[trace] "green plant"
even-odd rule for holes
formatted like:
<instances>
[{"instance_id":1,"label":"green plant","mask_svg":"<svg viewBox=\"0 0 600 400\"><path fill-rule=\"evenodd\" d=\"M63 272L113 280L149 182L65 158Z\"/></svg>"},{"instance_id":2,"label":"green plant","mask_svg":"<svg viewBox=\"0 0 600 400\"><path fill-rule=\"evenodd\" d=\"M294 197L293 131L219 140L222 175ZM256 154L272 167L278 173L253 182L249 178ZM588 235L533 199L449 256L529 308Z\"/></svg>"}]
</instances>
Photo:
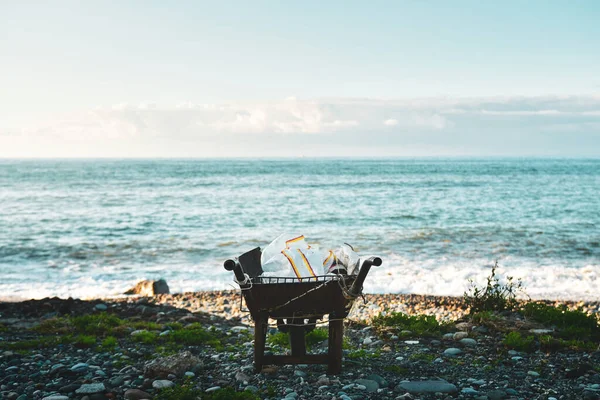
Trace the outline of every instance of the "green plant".
<instances>
[{"instance_id":1,"label":"green plant","mask_svg":"<svg viewBox=\"0 0 600 400\"><path fill-rule=\"evenodd\" d=\"M353 350L348 352L345 356L346 358L351 360L364 359L373 359L378 358L381 354L382 353L378 350L372 353L368 352L364 349L359 349L357 350Z\"/></svg>"},{"instance_id":2,"label":"green plant","mask_svg":"<svg viewBox=\"0 0 600 400\"><path fill-rule=\"evenodd\" d=\"M94 346L96 343L96 337L88 335L78 335L74 337L73 337L71 341L75 347L82 348L88 348Z\"/></svg>"},{"instance_id":3,"label":"green plant","mask_svg":"<svg viewBox=\"0 0 600 400\"><path fill-rule=\"evenodd\" d=\"M157 333L156 332L146 331L141 331L132 336L132 339L137 342L147 344L153 344L157 342L159 337Z\"/></svg>"},{"instance_id":4,"label":"green plant","mask_svg":"<svg viewBox=\"0 0 600 400\"><path fill-rule=\"evenodd\" d=\"M201 345L205 344L217 347L221 345L221 343L215 335L207 330L202 325L195 323L187 326L179 330L172 331L169 335L166 336L167 340L178 344L189 345Z\"/></svg>"},{"instance_id":5,"label":"green plant","mask_svg":"<svg viewBox=\"0 0 600 400\"><path fill-rule=\"evenodd\" d=\"M124 325L127 322L114 315L102 312L103 313L85 315L71 318L70 323L76 330L78 332L88 334L94 334L98 336L103 336L112 332L114 328Z\"/></svg>"},{"instance_id":6,"label":"green plant","mask_svg":"<svg viewBox=\"0 0 600 400\"><path fill-rule=\"evenodd\" d=\"M492 268L491 273L486 279L486 286L482 288L477 287L472 280L469 280L470 286L467 292L464 293L464 299L466 304L470 309L470 313L486 311L501 311L514 309L518 303L516 298L518 292L523 292L523 287L522 282L519 278L515 283L513 277L507 276L506 282L502 283L496 274L498 267L497 260Z\"/></svg>"},{"instance_id":7,"label":"green plant","mask_svg":"<svg viewBox=\"0 0 600 400\"><path fill-rule=\"evenodd\" d=\"M101 345L100 345L102 349L109 350L113 349L118 346L118 342L116 338L112 336L109 336L102 340Z\"/></svg>"},{"instance_id":8,"label":"green plant","mask_svg":"<svg viewBox=\"0 0 600 400\"><path fill-rule=\"evenodd\" d=\"M314 346L328 339L329 335L328 329L322 328L317 328L306 334L305 338L306 340L306 345L309 350Z\"/></svg>"},{"instance_id":9,"label":"green plant","mask_svg":"<svg viewBox=\"0 0 600 400\"><path fill-rule=\"evenodd\" d=\"M392 327L398 332L404 331L409 331L418 336L438 336L446 328L438 322L434 316L423 315L413 316L409 316L400 312L392 312L389 314L384 316L380 314L373 318L372 322L374 327L381 329L385 327Z\"/></svg>"},{"instance_id":10,"label":"green plant","mask_svg":"<svg viewBox=\"0 0 600 400\"><path fill-rule=\"evenodd\" d=\"M519 332L514 331L507 334L503 341L504 345L508 348L517 350L522 351L533 351L535 344L535 340L534 336L523 337Z\"/></svg>"},{"instance_id":11,"label":"green plant","mask_svg":"<svg viewBox=\"0 0 600 400\"><path fill-rule=\"evenodd\" d=\"M600 322L598 316L594 314L589 315L580 310L569 310L567 305L551 306L538 302L532 302L525 305L521 311L523 315L535 321L548 325L555 326L558 330L557 335L563 339L585 341L596 341L600 340Z\"/></svg>"},{"instance_id":12,"label":"green plant","mask_svg":"<svg viewBox=\"0 0 600 400\"><path fill-rule=\"evenodd\" d=\"M271 346L278 346L282 348L288 348L290 347L289 340L289 335L288 333L280 332L276 332L276 333L268 335L267 339L267 343Z\"/></svg>"},{"instance_id":13,"label":"green plant","mask_svg":"<svg viewBox=\"0 0 600 400\"><path fill-rule=\"evenodd\" d=\"M194 400L203 398L203 392L199 389L186 385L180 386L174 386L169 388L161 389L158 393L154 398L156 400Z\"/></svg>"},{"instance_id":14,"label":"green plant","mask_svg":"<svg viewBox=\"0 0 600 400\"><path fill-rule=\"evenodd\" d=\"M472 314L471 315L471 319L474 323L478 324L482 324L484 325L487 323L493 322L499 320L499 317L491 311L479 311L481 312L476 312Z\"/></svg>"}]
</instances>

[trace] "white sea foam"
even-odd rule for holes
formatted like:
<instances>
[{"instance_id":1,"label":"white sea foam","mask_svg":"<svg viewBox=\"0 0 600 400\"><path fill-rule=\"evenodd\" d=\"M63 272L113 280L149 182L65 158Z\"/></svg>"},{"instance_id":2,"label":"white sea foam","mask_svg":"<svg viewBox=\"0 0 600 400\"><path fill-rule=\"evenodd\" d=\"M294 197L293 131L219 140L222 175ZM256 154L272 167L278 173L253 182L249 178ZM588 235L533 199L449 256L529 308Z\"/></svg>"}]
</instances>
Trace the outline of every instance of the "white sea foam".
<instances>
[{"instance_id":1,"label":"white sea foam","mask_svg":"<svg viewBox=\"0 0 600 400\"><path fill-rule=\"evenodd\" d=\"M469 287L469 281L480 287L484 286L491 271L490 260L426 260L418 262L393 254L386 259L381 267L372 269L364 285L365 291L373 293L406 293L437 295L462 296ZM512 276L515 282L521 278L524 290L522 295L527 295L534 299L593 300L600 300L600 264L591 264L581 268L573 268L555 265L542 265L529 261L508 258L501 260L497 273L501 282L506 282L507 277Z\"/></svg>"},{"instance_id":2,"label":"white sea foam","mask_svg":"<svg viewBox=\"0 0 600 400\"><path fill-rule=\"evenodd\" d=\"M64 298L71 297L84 299L119 296L141 279L157 279L163 276L167 281L172 293L212 290L239 289L233 282L233 274L221 268L206 268L206 266L168 266L146 270L144 275L137 275L133 270L127 277L111 274L113 267L104 267L105 275L84 275L76 279L66 279L61 282L47 282L32 284L24 283L0 284L0 293L11 293L10 300L51 297L56 296ZM461 296L468 290L470 280L480 287L484 285L493 265L487 260L451 260L447 259L415 261L395 254L383 256L384 262L382 266L372 268L364 284L364 291L368 293L386 293ZM501 260L497 273L502 283L506 281L507 276L522 280L524 289L522 296L528 295L533 299L550 299L596 301L600 300L600 264L590 264L580 268L552 265L539 265L530 261L507 258Z\"/></svg>"}]
</instances>

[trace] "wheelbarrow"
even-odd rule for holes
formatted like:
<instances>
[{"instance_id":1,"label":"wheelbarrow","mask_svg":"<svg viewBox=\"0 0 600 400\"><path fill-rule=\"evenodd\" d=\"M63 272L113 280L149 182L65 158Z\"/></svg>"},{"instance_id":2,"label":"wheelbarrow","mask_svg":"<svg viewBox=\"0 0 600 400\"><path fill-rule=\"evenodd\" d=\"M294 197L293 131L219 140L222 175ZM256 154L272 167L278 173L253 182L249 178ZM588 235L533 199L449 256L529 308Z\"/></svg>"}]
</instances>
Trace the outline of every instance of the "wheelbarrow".
<instances>
[{"instance_id":1,"label":"wheelbarrow","mask_svg":"<svg viewBox=\"0 0 600 400\"><path fill-rule=\"evenodd\" d=\"M277 277L262 277L261 258L261 248L256 248L234 259L225 260L224 266L225 270L233 271L255 325L254 342L254 366L256 372L261 372L263 365L307 364L328 364L328 374L339 374L341 370L343 333L343 320L348 314L356 298L362 294L363 284L371 266L381 266L382 260L378 257L372 257L364 260L357 275L334 274L305 278ZM291 351L291 355L264 355L269 318L275 320L280 331L289 332ZM318 319L322 319L328 314L328 352L324 354L307 354L306 349L305 335L313 329Z\"/></svg>"}]
</instances>

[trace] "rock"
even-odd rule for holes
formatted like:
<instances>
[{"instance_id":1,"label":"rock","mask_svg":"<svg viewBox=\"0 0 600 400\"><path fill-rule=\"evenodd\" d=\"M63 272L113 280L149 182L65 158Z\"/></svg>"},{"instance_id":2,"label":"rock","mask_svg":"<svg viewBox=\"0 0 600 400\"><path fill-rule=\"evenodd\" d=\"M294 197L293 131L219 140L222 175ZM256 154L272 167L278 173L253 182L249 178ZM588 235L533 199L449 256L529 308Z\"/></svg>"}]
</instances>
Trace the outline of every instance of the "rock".
<instances>
[{"instance_id":1,"label":"rock","mask_svg":"<svg viewBox=\"0 0 600 400\"><path fill-rule=\"evenodd\" d=\"M449 348L444 351L444 355L449 356L456 356L462 354L462 350L458 348Z\"/></svg>"},{"instance_id":2,"label":"rock","mask_svg":"<svg viewBox=\"0 0 600 400\"><path fill-rule=\"evenodd\" d=\"M10 393L6 394L6 400L16 400L19 396L19 394L15 392L8 392Z\"/></svg>"},{"instance_id":3,"label":"rock","mask_svg":"<svg viewBox=\"0 0 600 400\"><path fill-rule=\"evenodd\" d=\"M127 378L127 376L126 376L120 375L122 376L118 376L112 377L109 381L109 385L113 387L117 387L123 385L123 384Z\"/></svg>"},{"instance_id":4,"label":"rock","mask_svg":"<svg viewBox=\"0 0 600 400\"><path fill-rule=\"evenodd\" d=\"M81 384L80 384L74 383L76 384L71 384L60 387L58 391L61 393L70 393L74 392L81 387Z\"/></svg>"},{"instance_id":5,"label":"rock","mask_svg":"<svg viewBox=\"0 0 600 400\"><path fill-rule=\"evenodd\" d=\"M303 371L299 370L295 370L294 372L294 376L301 377L306 377L307 375L307 373Z\"/></svg>"},{"instance_id":6,"label":"rock","mask_svg":"<svg viewBox=\"0 0 600 400\"><path fill-rule=\"evenodd\" d=\"M371 345L373 342L373 340L369 337L368 337L363 340L363 345Z\"/></svg>"},{"instance_id":7,"label":"rock","mask_svg":"<svg viewBox=\"0 0 600 400\"><path fill-rule=\"evenodd\" d=\"M148 399L152 399L153 396L149 394L148 393L138 389L129 389L125 391L124 395L124 399L129 400L137 400Z\"/></svg>"},{"instance_id":8,"label":"rock","mask_svg":"<svg viewBox=\"0 0 600 400\"><path fill-rule=\"evenodd\" d=\"M105 387L103 383L91 383L89 384L84 384L80 386L80 388L75 391L78 394L90 394L99 393L105 391Z\"/></svg>"},{"instance_id":9,"label":"rock","mask_svg":"<svg viewBox=\"0 0 600 400\"><path fill-rule=\"evenodd\" d=\"M132 332L131 332L130 336L137 336L143 334L148 333L148 331L144 329L140 329L142 330L136 330Z\"/></svg>"},{"instance_id":10,"label":"rock","mask_svg":"<svg viewBox=\"0 0 600 400\"><path fill-rule=\"evenodd\" d=\"M86 363L77 363L71 367L71 371L82 373L83 372L87 372L88 368L89 370L89 365Z\"/></svg>"},{"instance_id":11,"label":"rock","mask_svg":"<svg viewBox=\"0 0 600 400\"><path fill-rule=\"evenodd\" d=\"M249 385L245 387L244 390L247 391L254 393L258 392L258 387L251 385Z\"/></svg>"},{"instance_id":12,"label":"rock","mask_svg":"<svg viewBox=\"0 0 600 400\"><path fill-rule=\"evenodd\" d=\"M367 379L359 379L354 382L357 383L355 384L364 386L366 391L370 393L372 393L376 392L379 388L379 383L373 380Z\"/></svg>"},{"instance_id":13,"label":"rock","mask_svg":"<svg viewBox=\"0 0 600 400\"><path fill-rule=\"evenodd\" d=\"M456 393L458 390L456 386L445 381L441 380L429 380L425 381L414 381L402 382L397 385L395 389L397 391L408 392L414 394L431 394L439 392L442 393Z\"/></svg>"},{"instance_id":14,"label":"rock","mask_svg":"<svg viewBox=\"0 0 600 400\"><path fill-rule=\"evenodd\" d=\"M171 387L175 386L175 383L169 380L155 380L154 382L153 380L152 387L155 389L162 389Z\"/></svg>"},{"instance_id":15,"label":"rock","mask_svg":"<svg viewBox=\"0 0 600 400\"><path fill-rule=\"evenodd\" d=\"M188 371L184 373L184 377L188 378L192 378L195 377L195 373L190 371Z\"/></svg>"},{"instance_id":16,"label":"rock","mask_svg":"<svg viewBox=\"0 0 600 400\"><path fill-rule=\"evenodd\" d=\"M473 396L478 394L480 393L476 390L470 387L466 387L461 390L461 393L466 395L469 396Z\"/></svg>"},{"instance_id":17,"label":"rock","mask_svg":"<svg viewBox=\"0 0 600 400\"><path fill-rule=\"evenodd\" d=\"M219 386L214 386L212 387L211 387L205 390L206 394L207 393L213 392L220 389L222 388Z\"/></svg>"},{"instance_id":18,"label":"rock","mask_svg":"<svg viewBox=\"0 0 600 400\"><path fill-rule=\"evenodd\" d=\"M42 400L69 400L69 398L68 396L56 395L50 395L50 396L42 398Z\"/></svg>"},{"instance_id":19,"label":"rock","mask_svg":"<svg viewBox=\"0 0 600 400\"><path fill-rule=\"evenodd\" d=\"M459 332L454 333L452 338L457 341L462 340L460 339L466 338L468 337L468 333L463 331L459 331Z\"/></svg>"},{"instance_id":20,"label":"rock","mask_svg":"<svg viewBox=\"0 0 600 400\"><path fill-rule=\"evenodd\" d=\"M149 377L165 377L171 374L178 376L180 376L193 367L200 363L200 359L192 354L188 351L184 351L174 355L158 358L145 365L144 370L144 374Z\"/></svg>"},{"instance_id":21,"label":"rock","mask_svg":"<svg viewBox=\"0 0 600 400\"><path fill-rule=\"evenodd\" d=\"M96 310L101 311L106 311L108 308L106 304L97 304L95 307Z\"/></svg>"},{"instance_id":22,"label":"rock","mask_svg":"<svg viewBox=\"0 0 600 400\"><path fill-rule=\"evenodd\" d=\"M474 347L477 345L477 341L475 339L469 338L464 338L460 340L459 343L465 346Z\"/></svg>"},{"instance_id":23,"label":"rock","mask_svg":"<svg viewBox=\"0 0 600 400\"><path fill-rule=\"evenodd\" d=\"M124 293L129 295L133 294L137 294L143 296L154 296L160 294L169 294L170 292L167 283L164 279L161 279L156 281L146 280L138 282L133 288L129 290Z\"/></svg>"},{"instance_id":24,"label":"rock","mask_svg":"<svg viewBox=\"0 0 600 400\"><path fill-rule=\"evenodd\" d=\"M534 377L538 377L541 375L538 372L534 371L529 371L528 370L527 375Z\"/></svg>"},{"instance_id":25,"label":"rock","mask_svg":"<svg viewBox=\"0 0 600 400\"><path fill-rule=\"evenodd\" d=\"M487 395L489 399L490 400L503 400L508 398L508 395L505 391L501 390L494 390L487 392Z\"/></svg>"},{"instance_id":26,"label":"rock","mask_svg":"<svg viewBox=\"0 0 600 400\"><path fill-rule=\"evenodd\" d=\"M378 383L379 385L379 387L383 388L388 387L389 384L388 383L386 379L376 374L372 374L368 376L367 377L366 379L374 381Z\"/></svg>"}]
</instances>

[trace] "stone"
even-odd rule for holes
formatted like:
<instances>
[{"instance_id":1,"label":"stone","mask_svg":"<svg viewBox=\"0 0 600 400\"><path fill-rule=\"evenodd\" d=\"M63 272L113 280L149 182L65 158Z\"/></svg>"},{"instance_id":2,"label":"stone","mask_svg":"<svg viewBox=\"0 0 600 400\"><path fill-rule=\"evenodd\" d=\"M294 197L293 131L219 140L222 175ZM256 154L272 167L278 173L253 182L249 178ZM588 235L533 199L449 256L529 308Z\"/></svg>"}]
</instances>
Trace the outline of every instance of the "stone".
<instances>
[{"instance_id":1,"label":"stone","mask_svg":"<svg viewBox=\"0 0 600 400\"><path fill-rule=\"evenodd\" d=\"M116 376L109 379L109 385L113 387L117 387L123 385L123 384L127 378L127 376L119 375L121 376Z\"/></svg>"},{"instance_id":2,"label":"stone","mask_svg":"<svg viewBox=\"0 0 600 400\"><path fill-rule=\"evenodd\" d=\"M494 390L487 392L487 395L489 399L490 400L503 400L508 398L508 395L505 391L501 390Z\"/></svg>"},{"instance_id":3,"label":"stone","mask_svg":"<svg viewBox=\"0 0 600 400\"><path fill-rule=\"evenodd\" d=\"M534 377L538 377L541 375L538 372L534 371L529 371L528 370L527 375Z\"/></svg>"},{"instance_id":4,"label":"stone","mask_svg":"<svg viewBox=\"0 0 600 400\"><path fill-rule=\"evenodd\" d=\"M462 350L458 348L448 348L444 351L444 355L449 356L456 356L462 354Z\"/></svg>"},{"instance_id":5,"label":"stone","mask_svg":"<svg viewBox=\"0 0 600 400\"><path fill-rule=\"evenodd\" d=\"M255 393L259 391L258 387L251 385L249 385L244 388L245 391L250 391L248 392Z\"/></svg>"},{"instance_id":6,"label":"stone","mask_svg":"<svg viewBox=\"0 0 600 400\"><path fill-rule=\"evenodd\" d=\"M462 340L460 339L466 338L468 337L468 333L463 331L458 332L454 333L452 338L457 341Z\"/></svg>"},{"instance_id":7,"label":"stone","mask_svg":"<svg viewBox=\"0 0 600 400\"><path fill-rule=\"evenodd\" d=\"M222 388L219 386L214 386L212 387L211 387L205 390L206 393L210 393L220 389Z\"/></svg>"},{"instance_id":8,"label":"stone","mask_svg":"<svg viewBox=\"0 0 600 400\"><path fill-rule=\"evenodd\" d=\"M77 363L71 367L71 371L78 372L87 372L88 368L89 370L89 365L86 363Z\"/></svg>"},{"instance_id":9,"label":"stone","mask_svg":"<svg viewBox=\"0 0 600 400\"><path fill-rule=\"evenodd\" d=\"M378 383L379 385L379 387L383 388L388 387L389 384L387 380L384 378L376 374L372 374L368 376L367 375L366 379L374 381Z\"/></svg>"},{"instance_id":10,"label":"stone","mask_svg":"<svg viewBox=\"0 0 600 400\"><path fill-rule=\"evenodd\" d=\"M373 343L373 340L369 337L368 337L363 340L363 345L369 345Z\"/></svg>"},{"instance_id":11,"label":"stone","mask_svg":"<svg viewBox=\"0 0 600 400\"><path fill-rule=\"evenodd\" d=\"M42 398L42 400L69 400L69 398L68 396L56 395L50 395L50 396Z\"/></svg>"},{"instance_id":12,"label":"stone","mask_svg":"<svg viewBox=\"0 0 600 400\"><path fill-rule=\"evenodd\" d=\"M180 376L201 362L199 358L193 355L188 351L184 351L174 355L158 358L145 365L144 370L145 375L149 377L165 377L171 374L176 376Z\"/></svg>"},{"instance_id":13,"label":"stone","mask_svg":"<svg viewBox=\"0 0 600 400\"><path fill-rule=\"evenodd\" d=\"M478 394L480 393L476 390L470 387L466 387L461 390L461 393L466 395L469 396L473 396Z\"/></svg>"},{"instance_id":14,"label":"stone","mask_svg":"<svg viewBox=\"0 0 600 400\"><path fill-rule=\"evenodd\" d=\"M95 307L96 310L101 311L106 311L108 308L106 304L97 304Z\"/></svg>"},{"instance_id":15,"label":"stone","mask_svg":"<svg viewBox=\"0 0 600 400\"><path fill-rule=\"evenodd\" d=\"M124 293L130 295L135 294L143 296L154 296L160 294L170 294L169 288L167 282L163 279L155 281L149 280L145 280L138 282L135 286Z\"/></svg>"},{"instance_id":16,"label":"stone","mask_svg":"<svg viewBox=\"0 0 600 400\"><path fill-rule=\"evenodd\" d=\"M138 389L129 389L125 391L124 395L124 399L129 400L137 400L148 399L152 399L153 396L149 394L148 393Z\"/></svg>"},{"instance_id":17,"label":"stone","mask_svg":"<svg viewBox=\"0 0 600 400\"><path fill-rule=\"evenodd\" d=\"M155 380L154 382L153 380L152 387L155 389L162 389L171 387L175 386L175 383L169 380Z\"/></svg>"},{"instance_id":18,"label":"stone","mask_svg":"<svg viewBox=\"0 0 600 400\"><path fill-rule=\"evenodd\" d=\"M373 380L369 379L359 379L354 382L358 385L360 385L364 386L366 391L370 393L372 393L376 392L379 388L379 383Z\"/></svg>"},{"instance_id":19,"label":"stone","mask_svg":"<svg viewBox=\"0 0 600 400\"><path fill-rule=\"evenodd\" d=\"M465 346L471 347L475 347L477 345L477 341L475 339L469 338L464 338L460 340L459 343Z\"/></svg>"},{"instance_id":20,"label":"stone","mask_svg":"<svg viewBox=\"0 0 600 400\"><path fill-rule=\"evenodd\" d=\"M456 393L458 390L456 386L445 381L441 380L427 380L425 381L410 381L402 382L397 385L395 389L397 391L408 392L412 394L424 394L445 393Z\"/></svg>"},{"instance_id":21,"label":"stone","mask_svg":"<svg viewBox=\"0 0 600 400\"><path fill-rule=\"evenodd\" d=\"M105 391L105 385L102 383L92 383L88 384L82 384L78 390L74 391L78 394L90 394L99 393Z\"/></svg>"},{"instance_id":22,"label":"stone","mask_svg":"<svg viewBox=\"0 0 600 400\"><path fill-rule=\"evenodd\" d=\"M71 384L60 387L58 391L61 393L70 393L74 392L81 387L81 384L80 384L74 383L76 384Z\"/></svg>"}]
</instances>

